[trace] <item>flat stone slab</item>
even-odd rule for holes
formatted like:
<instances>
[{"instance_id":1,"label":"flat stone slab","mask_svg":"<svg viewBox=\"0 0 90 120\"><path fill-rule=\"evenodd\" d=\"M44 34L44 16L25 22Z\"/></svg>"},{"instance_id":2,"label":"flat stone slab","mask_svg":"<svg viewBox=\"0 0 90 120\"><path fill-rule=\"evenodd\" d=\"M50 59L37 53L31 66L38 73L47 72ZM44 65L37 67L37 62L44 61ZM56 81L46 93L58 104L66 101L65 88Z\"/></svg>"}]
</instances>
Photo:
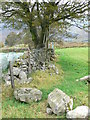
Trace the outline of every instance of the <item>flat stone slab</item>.
<instances>
[{"instance_id":1,"label":"flat stone slab","mask_svg":"<svg viewBox=\"0 0 90 120\"><path fill-rule=\"evenodd\" d=\"M39 90L35 88L19 88L21 89L16 89L14 92L14 96L16 99L17 100L21 101L22 102L29 103L33 101L35 101L36 102L41 100L42 98L42 92Z\"/></svg>"}]
</instances>

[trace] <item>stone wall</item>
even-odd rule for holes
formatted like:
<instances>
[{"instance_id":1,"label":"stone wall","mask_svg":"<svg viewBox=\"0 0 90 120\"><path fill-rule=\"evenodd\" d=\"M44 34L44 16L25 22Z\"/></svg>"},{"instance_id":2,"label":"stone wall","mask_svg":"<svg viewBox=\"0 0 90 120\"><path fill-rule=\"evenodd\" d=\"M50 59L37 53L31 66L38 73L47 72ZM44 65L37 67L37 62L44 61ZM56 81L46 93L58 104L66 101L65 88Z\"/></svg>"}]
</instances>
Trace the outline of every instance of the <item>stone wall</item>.
<instances>
[{"instance_id":1,"label":"stone wall","mask_svg":"<svg viewBox=\"0 0 90 120\"><path fill-rule=\"evenodd\" d=\"M14 80L16 80L20 83L30 83L32 80L32 78L28 78L28 74L33 72L33 71L35 72L37 70L43 70L43 71L47 69L53 69L57 75L58 73L58 69L54 66L56 65L50 64L51 59L52 60L54 60L55 56L54 51L53 49L49 49L47 50L44 48L40 49L33 49L33 50L28 52L27 50L24 54L24 55L19 58L14 62L13 66L13 70ZM10 80L11 82L10 77L10 72L8 69L8 72L5 76L4 74L4 79L6 83L6 84L10 85Z\"/></svg>"},{"instance_id":2,"label":"stone wall","mask_svg":"<svg viewBox=\"0 0 90 120\"><path fill-rule=\"evenodd\" d=\"M54 51L53 49L48 49L47 51L44 47L43 49L38 49L40 50L36 49L32 50L29 55L28 52L25 52L21 59L20 58L15 61L14 66L14 67L18 67L23 71L27 73L28 71L28 65L29 63L27 62L30 62L30 67L29 71L30 69L29 73L30 72L38 70L45 70L47 68L49 61L54 59L55 58ZM30 54L30 61L28 58Z\"/></svg>"}]
</instances>

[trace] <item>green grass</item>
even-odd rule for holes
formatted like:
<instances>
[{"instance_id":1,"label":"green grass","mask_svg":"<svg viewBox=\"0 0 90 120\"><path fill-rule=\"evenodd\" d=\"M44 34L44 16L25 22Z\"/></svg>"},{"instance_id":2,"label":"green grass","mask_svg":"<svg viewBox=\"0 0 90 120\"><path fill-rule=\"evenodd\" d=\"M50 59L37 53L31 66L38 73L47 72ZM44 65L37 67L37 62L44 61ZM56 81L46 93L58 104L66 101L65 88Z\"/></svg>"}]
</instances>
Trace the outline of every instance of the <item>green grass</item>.
<instances>
[{"instance_id":1,"label":"green grass","mask_svg":"<svg viewBox=\"0 0 90 120\"><path fill-rule=\"evenodd\" d=\"M61 85L57 87L59 88L69 95L73 97L74 99L75 97L74 102L74 107L78 106L79 105L85 104L88 105L88 85L87 87L86 82L82 82L78 81L78 83L76 80L84 76L88 75L88 48L69 48L65 49L57 49L56 52L58 55L58 60L57 64L61 64L62 68L62 69L64 72L64 79Z\"/></svg>"},{"instance_id":2,"label":"green grass","mask_svg":"<svg viewBox=\"0 0 90 120\"><path fill-rule=\"evenodd\" d=\"M27 85L25 84L22 86L21 86L16 83L16 87L35 87L43 92L43 97L41 101L37 103L34 103L34 102L30 104L20 103L20 102L15 100L13 94L13 92L9 86L8 88L2 85L3 91L2 97L3 101L2 103L3 105L2 110L2 114L3 118L62 118L66 116L62 116L48 115L46 114L47 98L49 93L55 88L58 88L62 90L67 94L70 96L72 96L74 100L74 109L76 106L83 105L88 105L88 87L86 83L84 82L76 81L76 79L78 79L88 74L88 48L68 48L66 49L58 49L54 50L56 51L57 58L55 63L59 70L60 75L53 75L51 76L48 70L45 72L41 71L37 71L37 72L32 74L33 79L32 83Z\"/></svg>"}]
</instances>

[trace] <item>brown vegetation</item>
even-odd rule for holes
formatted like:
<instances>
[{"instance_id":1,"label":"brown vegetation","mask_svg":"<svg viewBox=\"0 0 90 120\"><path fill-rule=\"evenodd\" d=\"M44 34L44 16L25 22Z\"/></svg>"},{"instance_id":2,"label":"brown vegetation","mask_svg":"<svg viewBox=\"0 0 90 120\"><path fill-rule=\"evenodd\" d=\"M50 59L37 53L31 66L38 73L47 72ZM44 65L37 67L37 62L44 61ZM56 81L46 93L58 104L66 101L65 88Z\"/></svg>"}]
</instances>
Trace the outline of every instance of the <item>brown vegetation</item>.
<instances>
[{"instance_id":1,"label":"brown vegetation","mask_svg":"<svg viewBox=\"0 0 90 120\"><path fill-rule=\"evenodd\" d=\"M79 42L80 43L76 42L63 42L60 44L61 43L57 44L59 43L55 43L55 47L58 48L67 48L80 47L86 47L90 46L89 43Z\"/></svg>"}]
</instances>

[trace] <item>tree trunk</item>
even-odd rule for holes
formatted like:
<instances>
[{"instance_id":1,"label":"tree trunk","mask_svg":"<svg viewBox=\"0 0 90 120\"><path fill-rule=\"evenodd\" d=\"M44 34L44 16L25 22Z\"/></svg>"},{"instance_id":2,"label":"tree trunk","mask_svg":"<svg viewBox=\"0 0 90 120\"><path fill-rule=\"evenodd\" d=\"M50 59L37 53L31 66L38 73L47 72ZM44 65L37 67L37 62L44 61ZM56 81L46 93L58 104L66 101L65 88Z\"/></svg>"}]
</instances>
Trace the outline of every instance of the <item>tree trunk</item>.
<instances>
[{"instance_id":1,"label":"tree trunk","mask_svg":"<svg viewBox=\"0 0 90 120\"><path fill-rule=\"evenodd\" d=\"M35 49L37 47L38 41L38 37L37 30L35 26L32 26L32 24L30 24L30 31L32 35L32 40L34 43Z\"/></svg>"},{"instance_id":2,"label":"tree trunk","mask_svg":"<svg viewBox=\"0 0 90 120\"><path fill-rule=\"evenodd\" d=\"M35 48L39 48L37 49L45 47L46 41L47 34L46 36L47 33L47 30L45 26L41 26L41 31L40 38L37 33L37 28L34 26L30 26L30 31L32 35L32 39L34 43Z\"/></svg>"},{"instance_id":3,"label":"tree trunk","mask_svg":"<svg viewBox=\"0 0 90 120\"><path fill-rule=\"evenodd\" d=\"M40 42L39 43L41 47L45 47L45 41L44 43L45 39L45 30L42 26L42 29L40 37Z\"/></svg>"}]
</instances>

